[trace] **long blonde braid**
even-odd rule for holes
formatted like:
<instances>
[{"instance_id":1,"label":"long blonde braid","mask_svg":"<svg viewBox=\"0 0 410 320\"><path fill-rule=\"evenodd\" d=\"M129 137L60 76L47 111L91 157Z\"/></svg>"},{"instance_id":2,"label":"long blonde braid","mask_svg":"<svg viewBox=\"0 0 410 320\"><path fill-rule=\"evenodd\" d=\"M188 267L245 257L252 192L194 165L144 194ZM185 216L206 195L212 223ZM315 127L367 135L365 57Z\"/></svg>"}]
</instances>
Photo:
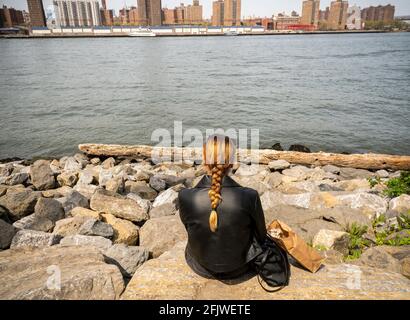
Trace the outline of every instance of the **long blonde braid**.
<instances>
[{"instance_id":1,"label":"long blonde braid","mask_svg":"<svg viewBox=\"0 0 410 320\"><path fill-rule=\"evenodd\" d=\"M204 157L211 176L211 187L208 193L211 203L212 210L209 219L210 231L216 232L218 225L218 218L217 209L222 199L221 192L222 184L222 180L227 171L232 165L234 157L234 150L235 150L233 142L227 137L223 137L214 135L209 138L204 146ZM207 156L212 158L208 160Z\"/></svg>"}]
</instances>

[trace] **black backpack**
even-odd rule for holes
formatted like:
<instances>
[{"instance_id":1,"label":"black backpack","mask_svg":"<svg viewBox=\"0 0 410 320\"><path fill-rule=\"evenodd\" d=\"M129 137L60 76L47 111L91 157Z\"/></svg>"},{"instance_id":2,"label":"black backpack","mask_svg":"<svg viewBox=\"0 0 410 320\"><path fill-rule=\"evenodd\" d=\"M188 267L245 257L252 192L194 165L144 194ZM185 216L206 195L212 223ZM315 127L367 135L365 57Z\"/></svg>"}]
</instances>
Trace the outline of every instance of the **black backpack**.
<instances>
[{"instance_id":1,"label":"black backpack","mask_svg":"<svg viewBox=\"0 0 410 320\"><path fill-rule=\"evenodd\" d=\"M253 261L255 269L258 274L258 281L263 289L268 292L275 292L280 290L289 284L290 272L290 266L286 251L285 251L272 239L268 236L266 236L265 242L260 246L261 252ZM264 281L270 288L268 290L263 284Z\"/></svg>"}]
</instances>

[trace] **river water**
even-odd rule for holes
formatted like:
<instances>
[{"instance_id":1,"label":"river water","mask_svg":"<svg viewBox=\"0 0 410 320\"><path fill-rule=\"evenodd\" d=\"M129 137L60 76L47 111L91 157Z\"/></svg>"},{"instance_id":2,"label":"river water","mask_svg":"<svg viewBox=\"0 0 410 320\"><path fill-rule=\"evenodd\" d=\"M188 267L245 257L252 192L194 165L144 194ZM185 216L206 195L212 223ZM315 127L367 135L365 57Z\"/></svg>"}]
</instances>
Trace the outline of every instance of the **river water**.
<instances>
[{"instance_id":1,"label":"river water","mask_svg":"<svg viewBox=\"0 0 410 320\"><path fill-rule=\"evenodd\" d=\"M61 156L75 151L79 143L156 144L150 140L152 132L158 128L174 129L174 121L182 121L183 129L196 128L203 131L209 128L259 129L260 147L268 147L279 141L285 148L294 143L304 144L315 151L348 152L374 152L410 155L410 33L384 34L298 35L274 36L149 38L93 38L0 40L0 157Z\"/></svg>"}]
</instances>

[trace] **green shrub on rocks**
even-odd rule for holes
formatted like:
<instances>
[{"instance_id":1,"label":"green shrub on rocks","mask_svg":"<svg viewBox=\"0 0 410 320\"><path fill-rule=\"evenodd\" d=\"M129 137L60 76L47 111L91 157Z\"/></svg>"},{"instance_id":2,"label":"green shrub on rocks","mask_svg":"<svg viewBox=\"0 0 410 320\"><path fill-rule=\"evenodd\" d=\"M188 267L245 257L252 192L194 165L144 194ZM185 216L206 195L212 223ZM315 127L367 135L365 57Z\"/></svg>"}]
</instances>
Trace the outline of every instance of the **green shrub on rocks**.
<instances>
[{"instance_id":1,"label":"green shrub on rocks","mask_svg":"<svg viewBox=\"0 0 410 320\"><path fill-rule=\"evenodd\" d=\"M410 194L410 171L405 171L401 172L400 177L390 179L387 183L387 189L385 190L385 194L390 197L392 198L397 197L403 194Z\"/></svg>"},{"instance_id":2,"label":"green shrub on rocks","mask_svg":"<svg viewBox=\"0 0 410 320\"><path fill-rule=\"evenodd\" d=\"M376 239L376 245L386 245L395 246L410 245L410 211L409 213L401 215L397 217L397 226L394 228L387 228L380 232L375 231ZM384 215L382 215L373 221L373 227L375 228L376 226L386 222L386 219Z\"/></svg>"},{"instance_id":3,"label":"green shrub on rocks","mask_svg":"<svg viewBox=\"0 0 410 320\"><path fill-rule=\"evenodd\" d=\"M371 177L367 179L371 188L373 188L377 185L381 183L381 178L379 177Z\"/></svg>"},{"instance_id":4,"label":"green shrub on rocks","mask_svg":"<svg viewBox=\"0 0 410 320\"><path fill-rule=\"evenodd\" d=\"M360 225L354 222L346 226L346 231L349 235L348 254L345 258L347 261L356 259L360 258L363 251L366 247L370 246L370 241L364 238L363 235L367 233L368 227L364 225Z\"/></svg>"}]
</instances>

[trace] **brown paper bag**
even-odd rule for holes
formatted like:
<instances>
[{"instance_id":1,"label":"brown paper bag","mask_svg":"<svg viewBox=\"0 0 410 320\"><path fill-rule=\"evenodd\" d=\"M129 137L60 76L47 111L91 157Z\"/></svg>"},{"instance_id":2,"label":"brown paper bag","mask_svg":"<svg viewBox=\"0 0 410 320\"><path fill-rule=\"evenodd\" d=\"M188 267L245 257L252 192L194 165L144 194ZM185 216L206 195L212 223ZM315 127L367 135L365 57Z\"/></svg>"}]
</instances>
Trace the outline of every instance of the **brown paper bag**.
<instances>
[{"instance_id":1,"label":"brown paper bag","mask_svg":"<svg viewBox=\"0 0 410 320\"><path fill-rule=\"evenodd\" d=\"M307 243L300 237L288 226L284 223L278 220L274 220L267 228L268 234L285 250L296 260L303 266L310 271L314 273L319 269L324 258L320 256L318 252L313 248L307 245Z\"/></svg>"}]
</instances>

